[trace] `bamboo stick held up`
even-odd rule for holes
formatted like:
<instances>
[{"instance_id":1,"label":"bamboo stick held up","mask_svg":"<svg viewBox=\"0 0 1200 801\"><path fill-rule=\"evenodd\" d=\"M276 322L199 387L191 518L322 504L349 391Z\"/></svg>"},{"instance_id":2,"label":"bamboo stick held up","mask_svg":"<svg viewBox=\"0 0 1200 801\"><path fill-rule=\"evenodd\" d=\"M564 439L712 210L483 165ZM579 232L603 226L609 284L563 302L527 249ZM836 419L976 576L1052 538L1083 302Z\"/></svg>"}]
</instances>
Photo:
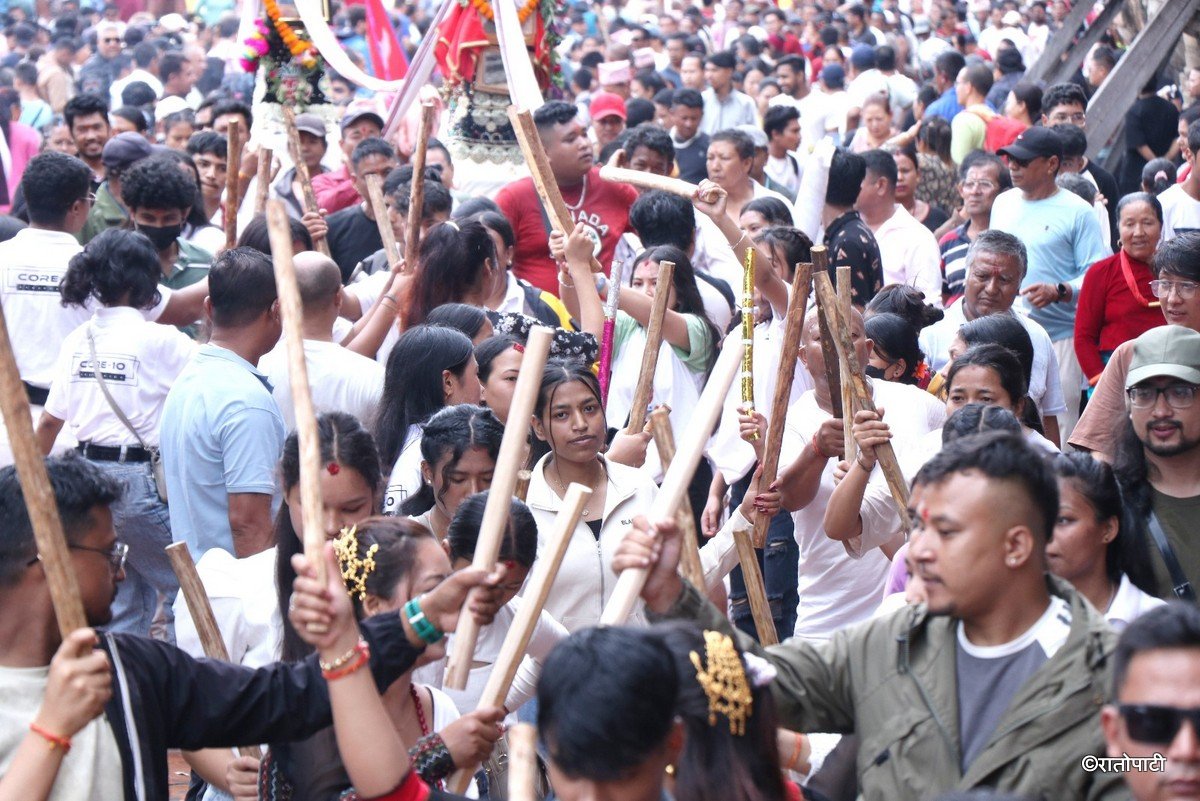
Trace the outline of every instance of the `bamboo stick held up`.
<instances>
[{"instance_id":1,"label":"bamboo stick held up","mask_svg":"<svg viewBox=\"0 0 1200 801\"><path fill-rule=\"evenodd\" d=\"M237 233L237 217L240 204L240 174L242 150L241 125L239 120L234 118L229 120L227 132L227 166L225 202L223 216L226 250L236 247Z\"/></svg>"},{"instance_id":2,"label":"bamboo stick held up","mask_svg":"<svg viewBox=\"0 0 1200 801\"><path fill-rule=\"evenodd\" d=\"M653 395L654 381L663 335L662 331L670 293L664 289L655 293L649 321L638 380L633 394L629 423L625 432L632 434L640 433L644 428L648 405ZM673 277L674 263L663 260L660 264L656 287L670 287Z\"/></svg>"},{"instance_id":3,"label":"bamboo stick held up","mask_svg":"<svg viewBox=\"0 0 1200 801\"><path fill-rule=\"evenodd\" d=\"M404 257L408 265L415 266L418 258L424 198L424 178L429 132L432 128L435 109L432 103L422 103L417 140L411 162L413 170L410 185L410 196L405 241Z\"/></svg>"},{"instance_id":4,"label":"bamboo stick held up","mask_svg":"<svg viewBox=\"0 0 1200 801\"><path fill-rule=\"evenodd\" d=\"M257 176L254 214L261 214L265 212L265 205L269 195L274 154L270 148L261 148L259 152L259 158Z\"/></svg>"},{"instance_id":5,"label":"bamboo stick held up","mask_svg":"<svg viewBox=\"0 0 1200 801\"><path fill-rule=\"evenodd\" d=\"M320 210L312 185L310 172L307 165L302 156L298 131L295 126L295 111L286 104L281 107L284 119L284 125L290 157L295 167L297 178L300 182L305 212L319 212ZM327 256L331 255L327 240L323 238L316 245L317 250Z\"/></svg>"},{"instance_id":6,"label":"bamboo stick held up","mask_svg":"<svg viewBox=\"0 0 1200 801\"><path fill-rule=\"evenodd\" d=\"M681 571L684 577L696 587L704 589L705 583L693 510L686 493L680 503L675 517L683 535L683 548L681 556ZM674 458L676 449L669 411L665 408L660 407L650 414L650 423L663 471L668 470Z\"/></svg>"},{"instance_id":7,"label":"bamboo stick held up","mask_svg":"<svg viewBox=\"0 0 1200 801\"><path fill-rule=\"evenodd\" d=\"M844 459L848 462L855 458L856 448L852 427L855 408L851 383L844 370L839 370L841 400L844 413ZM852 304L851 269L849 265L841 265L836 268L836 289L842 315L846 321L850 321Z\"/></svg>"},{"instance_id":8,"label":"bamboo stick held up","mask_svg":"<svg viewBox=\"0 0 1200 801\"><path fill-rule=\"evenodd\" d=\"M748 600L760 645L767 646L777 644L779 640L772 616L763 578L759 565L757 555L748 530L734 530L733 535L738 554Z\"/></svg>"},{"instance_id":9,"label":"bamboo stick held up","mask_svg":"<svg viewBox=\"0 0 1200 801\"><path fill-rule=\"evenodd\" d=\"M366 179L370 204L383 247L389 270L393 269L400 258L395 237L383 192L383 179L378 175L368 175ZM410 267L416 262L405 262Z\"/></svg>"}]
</instances>

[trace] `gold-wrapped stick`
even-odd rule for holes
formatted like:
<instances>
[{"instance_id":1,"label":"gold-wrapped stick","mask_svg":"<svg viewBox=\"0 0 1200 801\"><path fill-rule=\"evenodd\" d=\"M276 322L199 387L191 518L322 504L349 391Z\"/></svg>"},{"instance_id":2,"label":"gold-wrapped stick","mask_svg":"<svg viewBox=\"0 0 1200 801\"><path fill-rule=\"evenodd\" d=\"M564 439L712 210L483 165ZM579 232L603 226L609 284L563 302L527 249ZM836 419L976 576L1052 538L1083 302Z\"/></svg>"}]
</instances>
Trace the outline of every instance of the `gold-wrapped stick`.
<instances>
[{"instance_id":1,"label":"gold-wrapped stick","mask_svg":"<svg viewBox=\"0 0 1200 801\"><path fill-rule=\"evenodd\" d=\"M756 249L752 247L747 249L744 262L744 271L742 305L742 335L744 346L741 374L741 397L743 409L750 413L754 408L753 356L754 316L754 301L753 297L755 260ZM756 431L751 438L759 439Z\"/></svg>"}]
</instances>

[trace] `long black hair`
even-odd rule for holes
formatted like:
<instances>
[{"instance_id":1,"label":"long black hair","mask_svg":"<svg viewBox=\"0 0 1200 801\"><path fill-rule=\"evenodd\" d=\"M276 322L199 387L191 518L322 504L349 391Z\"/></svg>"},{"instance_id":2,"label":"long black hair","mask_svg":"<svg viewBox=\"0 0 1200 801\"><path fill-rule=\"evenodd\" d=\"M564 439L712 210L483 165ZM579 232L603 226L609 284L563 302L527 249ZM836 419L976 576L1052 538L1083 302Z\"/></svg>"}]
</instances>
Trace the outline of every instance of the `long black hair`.
<instances>
[{"instance_id":1,"label":"long black hair","mask_svg":"<svg viewBox=\"0 0 1200 801\"><path fill-rule=\"evenodd\" d=\"M325 412L316 417L321 464L338 464L341 469L355 470L376 494L381 490L383 477L373 437L354 416L343 412ZM280 461L280 475L284 499L275 518L275 538L277 545L276 572L276 587L280 610L287 610L296 576L291 564L291 556L303 551L303 544L292 523L286 496L300 481L300 458L298 436L294 431L286 439ZM296 634L284 612L283 617L282 661L295 661L311 653L311 648Z\"/></svg>"},{"instance_id":2,"label":"long black hair","mask_svg":"<svg viewBox=\"0 0 1200 801\"><path fill-rule=\"evenodd\" d=\"M958 332L960 338L970 347L989 343L1001 346L1014 355L1019 363L1023 374L1027 393L1032 377L1034 354L1032 339L1022 323L1012 314L993 314L979 317L962 325ZM1040 410L1036 403L1026 394L1023 399L1020 417L1023 424L1039 433L1044 434ZM1014 398L1014 403L1021 399Z\"/></svg>"},{"instance_id":3,"label":"long black hair","mask_svg":"<svg viewBox=\"0 0 1200 801\"><path fill-rule=\"evenodd\" d=\"M443 473L453 470L466 451L472 448L480 448L486 451L493 462L497 459L504 429L491 410L484 407L468 404L460 404L441 409L423 425L420 447L423 460L430 465L431 470L435 469L438 462L449 455L450 459L443 469ZM420 489L404 501L400 509L401 514L413 516L422 514L434 506L436 501L432 485L422 480Z\"/></svg>"},{"instance_id":4,"label":"long black hair","mask_svg":"<svg viewBox=\"0 0 1200 801\"><path fill-rule=\"evenodd\" d=\"M669 261L675 265L672 274L672 284L675 294L675 311L681 314L695 315L702 320L709 332L709 343L704 370L707 375L713 366L720 337L718 330L707 315L697 284L694 268L688 256L680 249L671 245L662 245L648 249L637 257L630 271L630 284L638 267L646 261L664 262Z\"/></svg>"},{"instance_id":5,"label":"long black hair","mask_svg":"<svg viewBox=\"0 0 1200 801\"><path fill-rule=\"evenodd\" d=\"M548 450L553 450L554 444L550 439L550 425L544 414L553 406L554 398L559 388L565 384L576 382L583 383L595 399L601 410L601 414L605 413L598 379L588 364L578 359L570 358L551 358L546 361L534 408L534 416L542 422L547 438L545 442Z\"/></svg>"},{"instance_id":6,"label":"long black hair","mask_svg":"<svg viewBox=\"0 0 1200 801\"><path fill-rule=\"evenodd\" d=\"M416 551L422 541L434 539L432 535L424 526L405 518L377 516L364 520L356 527L357 557L365 561L369 554L375 566L365 576L364 587L366 593L382 599L390 598L401 581L410 576L416 564ZM356 614L360 620L364 617L363 598L352 596ZM378 546L374 553L370 553L372 546Z\"/></svg>"},{"instance_id":7,"label":"long black hair","mask_svg":"<svg viewBox=\"0 0 1200 801\"><path fill-rule=\"evenodd\" d=\"M1124 502L1122 491L1113 468L1085 453L1073 452L1056 455L1053 465L1060 479L1068 481L1094 508L1098 523L1115 518L1118 522L1118 534L1107 546L1105 557L1107 579L1114 584L1119 583L1122 575L1126 575L1135 586L1152 595L1157 593L1157 582L1150 564L1145 518L1137 514L1130 504Z\"/></svg>"},{"instance_id":8,"label":"long black hair","mask_svg":"<svg viewBox=\"0 0 1200 801\"><path fill-rule=\"evenodd\" d=\"M526 568L532 567L537 557L538 528L530 510L522 501L514 497L511 501L498 559L502 561L513 561ZM449 555L452 562L458 559L473 560L489 491L484 491L470 496L461 503L447 531L446 540L449 546Z\"/></svg>"},{"instance_id":9,"label":"long black hair","mask_svg":"<svg viewBox=\"0 0 1200 801\"><path fill-rule=\"evenodd\" d=\"M84 306L93 296L107 307L120 306L123 301L135 309L149 309L161 301L158 282L161 271L157 253L146 235L134 231L111 228L103 231L86 245L83 250L72 257L59 288L63 306Z\"/></svg>"},{"instance_id":10,"label":"long black hair","mask_svg":"<svg viewBox=\"0 0 1200 801\"><path fill-rule=\"evenodd\" d=\"M401 450L410 427L421 425L445 405L442 374L445 369L460 377L473 354L471 339L459 331L438 326L417 326L401 333L387 359L383 391L375 423L375 437L384 469L390 471Z\"/></svg>"},{"instance_id":11,"label":"long black hair","mask_svg":"<svg viewBox=\"0 0 1200 801\"><path fill-rule=\"evenodd\" d=\"M519 345L516 339L506 334L495 334L476 345L474 351L477 364L479 378L481 383L486 383L492 372L494 361L502 354Z\"/></svg>"},{"instance_id":12,"label":"long black hair","mask_svg":"<svg viewBox=\"0 0 1200 801\"><path fill-rule=\"evenodd\" d=\"M676 709L685 729L684 748L677 762L676 796L694 801L783 801L787 796L783 780L776 735L779 722L769 686L755 686L754 678L743 657L739 658L753 700L741 734L733 734L729 718L718 713L715 723L710 723L710 701L698 678L697 659L707 671L714 668L708 662L705 633L693 622L674 622L653 626L651 633L659 636L670 651L679 679L679 691Z\"/></svg>"},{"instance_id":13,"label":"long black hair","mask_svg":"<svg viewBox=\"0 0 1200 801\"><path fill-rule=\"evenodd\" d=\"M465 303L453 302L440 305L430 311L425 320L426 324L450 328L460 331L473 340L488 321L488 315L482 308Z\"/></svg>"},{"instance_id":14,"label":"long black hair","mask_svg":"<svg viewBox=\"0 0 1200 801\"><path fill-rule=\"evenodd\" d=\"M924 355L919 346L917 333L906 319L896 314L885 313L871 315L864 321L864 329L867 337L872 340L874 348L879 356L890 362L894 362L903 359L905 363L905 372L895 381L913 386L918 383L917 372L924 359Z\"/></svg>"},{"instance_id":15,"label":"long black hair","mask_svg":"<svg viewBox=\"0 0 1200 801\"><path fill-rule=\"evenodd\" d=\"M434 309L443 304L460 301L464 294L482 286L486 261L490 259L494 268L497 263L493 242L486 227L476 220L464 220L460 222L446 222L432 227L421 240L419 258L404 296L402 317L405 325L409 327L421 324Z\"/></svg>"}]
</instances>

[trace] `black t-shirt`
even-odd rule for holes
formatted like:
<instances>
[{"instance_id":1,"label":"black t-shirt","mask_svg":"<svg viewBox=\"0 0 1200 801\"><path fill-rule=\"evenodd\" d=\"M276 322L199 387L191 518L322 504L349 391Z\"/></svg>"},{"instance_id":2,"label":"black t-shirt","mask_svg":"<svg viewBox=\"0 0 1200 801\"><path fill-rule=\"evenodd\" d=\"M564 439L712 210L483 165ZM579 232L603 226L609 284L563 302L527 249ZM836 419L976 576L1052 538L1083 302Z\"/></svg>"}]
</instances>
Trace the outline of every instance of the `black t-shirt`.
<instances>
[{"instance_id":1,"label":"black t-shirt","mask_svg":"<svg viewBox=\"0 0 1200 801\"><path fill-rule=\"evenodd\" d=\"M332 258L338 265L342 274L343 283L348 281L358 263L369 257L383 247L376 221L367 217L360 203L331 214L327 219L328 229L328 240Z\"/></svg>"},{"instance_id":2,"label":"black t-shirt","mask_svg":"<svg viewBox=\"0 0 1200 801\"><path fill-rule=\"evenodd\" d=\"M708 135L700 133L684 148L676 147L676 162L680 179L693 183L697 183L707 178L706 156L710 140Z\"/></svg>"},{"instance_id":3,"label":"black t-shirt","mask_svg":"<svg viewBox=\"0 0 1200 801\"><path fill-rule=\"evenodd\" d=\"M1157 156L1164 156L1178 134L1178 112L1173 103L1156 95L1138 98L1126 112L1125 121L1125 155L1121 169L1120 188L1123 193L1138 192L1141 187L1141 173L1147 161L1137 149L1145 144Z\"/></svg>"},{"instance_id":4,"label":"black t-shirt","mask_svg":"<svg viewBox=\"0 0 1200 801\"><path fill-rule=\"evenodd\" d=\"M942 207L930 204L929 211L925 218L922 222L924 226L932 232L936 232L949 218L949 215Z\"/></svg>"},{"instance_id":5,"label":"black t-shirt","mask_svg":"<svg viewBox=\"0 0 1200 801\"><path fill-rule=\"evenodd\" d=\"M1118 242L1120 238L1117 225L1118 220L1116 210L1121 194L1115 177L1108 171L1090 159L1084 169L1093 179L1098 189L1104 196L1107 201L1106 209L1109 217L1110 239L1112 243ZM1140 174L1139 176L1139 189L1140 187Z\"/></svg>"},{"instance_id":6,"label":"black t-shirt","mask_svg":"<svg viewBox=\"0 0 1200 801\"><path fill-rule=\"evenodd\" d=\"M882 274L881 257L876 238L855 210L850 210L832 221L825 231L825 242L829 255L829 271L831 280L835 280L837 267L843 265L851 266L852 303L864 307L882 287Z\"/></svg>"}]
</instances>

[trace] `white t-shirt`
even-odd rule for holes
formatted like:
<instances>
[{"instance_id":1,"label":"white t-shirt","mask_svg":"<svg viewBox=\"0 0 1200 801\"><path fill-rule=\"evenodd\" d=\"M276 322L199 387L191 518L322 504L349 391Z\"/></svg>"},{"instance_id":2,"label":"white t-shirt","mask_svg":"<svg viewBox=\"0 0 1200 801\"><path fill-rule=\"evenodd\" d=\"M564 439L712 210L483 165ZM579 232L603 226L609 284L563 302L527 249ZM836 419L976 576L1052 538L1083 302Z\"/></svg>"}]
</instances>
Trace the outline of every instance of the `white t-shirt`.
<instances>
[{"instance_id":1,"label":"white t-shirt","mask_svg":"<svg viewBox=\"0 0 1200 801\"><path fill-rule=\"evenodd\" d=\"M68 233L26 227L0 245L0 297L14 354L22 380L41 388L49 388L62 343L69 334L89 319L95 304L91 301L83 307L62 305L58 288L71 258L82 250L77 240ZM160 286L161 301L153 309L139 313L149 320L159 319L168 302L172 290Z\"/></svg>"},{"instance_id":2,"label":"white t-shirt","mask_svg":"<svg viewBox=\"0 0 1200 801\"><path fill-rule=\"evenodd\" d=\"M71 749L64 757L49 795L49 801L91 801L95 799L120 799L124 797L122 758L115 736L105 716L100 714L71 737ZM0 777L8 772L17 749L26 735L42 704L48 681L49 670L49 666L36 668L20 668L0 667ZM112 683L116 692L116 678Z\"/></svg>"},{"instance_id":3,"label":"white t-shirt","mask_svg":"<svg viewBox=\"0 0 1200 801\"><path fill-rule=\"evenodd\" d=\"M344 292L351 298L358 301L362 315L366 315L382 295L389 275L388 271L379 271L351 283L344 288ZM382 364L386 364L387 357L399 336L399 332L395 325L391 325L381 345L376 354L376 361Z\"/></svg>"},{"instance_id":4,"label":"white t-shirt","mask_svg":"<svg viewBox=\"0 0 1200 801\"><path fill-rule=\"evenodd\" d=\"M811 640L825 640L842 628L869 618L880 601L891 562L875 547L853 558L842 544L827 537L824 528L824 512L834 488L833 474L837 460L828 459L816 495L808 505L792 515L799 549L798 578L799 601L795 634ZM875 405L885 407L894 443L912 441L943 425L945 412L944 405L927 393L910 386L872 379L871 384ZM795 460L810 443L820 426L830 415L817 405L814 393L810 391L800 398L789 415L781 449L780 465L786 465ZM900 516L885 486L869 483L860 510L864 533L897 529Z\"/></svg>"},{"instance_id":5,"label":"white t-shirt","mask_svg":"<svg viewBox=\"0 0 1200 801\"><path fill-rule=\"evenodd\" d=\"M915 287L923 292L927 301L936 303L941 296L942 287L941 258L938 243L932 232L900 205L896 203L893 215L873 230L879 247L883 272L883 284L906 284Z\"/></svg>"},{"instance_id":6,"label":"white t-shirt","mask_svg":"<svg viewBox=\"0 0 1200 801\"><path fill-rule=\"evenodd\" d=\"M1165 601L1150 595L1134 586L1127 575L1122 575L1118 588L1107 610L1103 610L1104 618L1117 633L1121 632L1136 618L1156 607L1165 605Z\"/></svg>"},{"instance_id":7,"label":"white t-shirt","mask_svg":"<svg viewBox=\"0 0 1200 801\"><path fill-rule=\"evenodd\" d=\"M157 446L162 408L171 386L197 350L196 343L176 328L146 321L139 310L128 307L99 307L91 321L79 326L64 339L56 364L45 408L48 413L67 422L74 437L80 441L109 446L138 446L139 441L120 420L107 401L95 376L88 335L93 330L99 367L109 393L147 445Z\"/></svg>"},{"instance_id":8,"label":"white t-shirt","mask_svg":"<svg viewBox=\"0 0 1200 801\"><path fill-rule=\"evenodd\" d=\"M847 93L850 107L861 109L863 104L869 97L880 94L889 95L890 89L889 79L877 69L872 68L865 71L854 78L847 88Z\"/></svg>"},{"instance_id":9,"label":"white t-shirt","mask_svg":"<svg viewBox=\"0 0 1200 801\"><path fill-rule=\"evenodd\" d=\"M1043 416L1054 416L1064 413L1066 409L1059 376L1058 363L1049 335L1042 326L1015 307L1010 311L1024 326L1030 337L1033 345L1033 363L1028 392ZM961 298L946 309L942 320L923 329L919 335L919 343L931 370L940 371L949 363L949 349L958 331L967 322Z\"/></svg>"},{"instance_id":10,"label":"white t-shirt","mask_svg":"<svg viewBox=\"0 0 1200 801\"><path fill-rule=\"evenodd\" d=\"M372 426L376 410L383 391L384 367L378 362L349 350L333 342L304 339L304 349L308 378L315 413L342 411L353 415L368 427ZM290 431L296 427L285 342L281 342L260 360L259 368L272 384L272 393L279 407L286 428Z\"/></svg>"},{"instance_id":11,"label":"white t-shirt","mask_svg":"<svg viewBox=\"0 0 1200 801\"><path fill-rule=\"evenodd\" d=\"M770 155L764 167L765 174L778 185L785 187L793 196L798 192L803 171L801 167L799 158L794 154L789 152L782 158L776 158Z\"/></svg>"},{"instance_id":12,"label":"white t-shirt","mask_svg":"<svg viewBox=\"0 0 1200 801\"><path fill-rule=\"evenodd\" d=\"M418 492L422 484L421 466L422 458L420 445L422 436L420 427L414 425L409 428L399 455L390 474L386 491L384 507L384 514L399 514L403 502Z\"/></svg>"},{"instance_id":13,"label":"white t-shirt","mask_svg":"<svg viewBox=\"0 0 1200 801\"><path fill-rule=\"evenodd\" d=\"M1200 231L1200 201L1195 200L1186 192L1181 184L1175 184L1159 195L1158 199L1162 207L1163 217L1161 240L1166 241L1182 233Z\"/></svg>"}]
</instances>

